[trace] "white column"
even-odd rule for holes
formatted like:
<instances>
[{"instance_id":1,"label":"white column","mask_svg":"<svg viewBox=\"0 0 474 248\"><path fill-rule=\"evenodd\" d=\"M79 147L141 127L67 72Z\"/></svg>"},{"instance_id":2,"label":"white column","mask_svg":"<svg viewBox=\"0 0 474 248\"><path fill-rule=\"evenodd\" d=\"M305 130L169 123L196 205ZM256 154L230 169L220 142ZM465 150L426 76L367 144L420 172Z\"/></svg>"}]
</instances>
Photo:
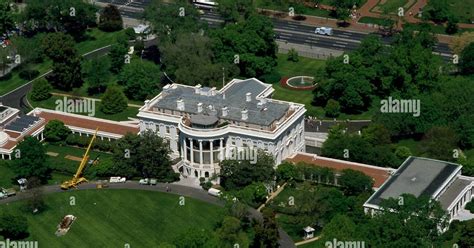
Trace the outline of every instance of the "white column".
<instances>
[{"instance_id":1,"label":"white column","mask_svg":"<svg viewBox=\"0 0 474 248\"><path fill-rule=\"evenodd\" d=\"M220 138L220 153L219 158L220 156L220 161L224 160L224 156L223 143L223 138Z\"/></svg>"},{"instance_id":2,"label":"white column","mask_svg":"<svg viewBox=\"0 0 474 248\"><path fill-rule=\"evenodd\" d=\"M186 138L183 139L184 151L184 160L187 160L187 149Z\"/></svg>"},{"instance_id":3,"label":"white column","mask_svg":"<svg viewBox=\"0 0 474 248\"><path fill-rule=\"evenodd\" d=\"M192 166L194 161L193 148L193 141L190 137L189 139L190 143L190 155L191 161L190 165Z\"/></svg>"},{"instance_id":4,"label":"white column","mask_svg":"<svg viewBox=\"0 0 474 248\"><path fill-rule=\"evenodd\" d=\"M202 169L203 163L203 151L202 144L202 140L199 140L199 144L200 160L200 165Z\"/></svg>"},{"instance_id":5,"label":"white column","mask_svg":"<svg viewBox=\"0 0 474 248\"><path fill-rule=\"evenodd\" d=\"M213 141L215 140L212 140L208 141L210 142L210 164L213 165Z\"/></svg>"}]
</instances>

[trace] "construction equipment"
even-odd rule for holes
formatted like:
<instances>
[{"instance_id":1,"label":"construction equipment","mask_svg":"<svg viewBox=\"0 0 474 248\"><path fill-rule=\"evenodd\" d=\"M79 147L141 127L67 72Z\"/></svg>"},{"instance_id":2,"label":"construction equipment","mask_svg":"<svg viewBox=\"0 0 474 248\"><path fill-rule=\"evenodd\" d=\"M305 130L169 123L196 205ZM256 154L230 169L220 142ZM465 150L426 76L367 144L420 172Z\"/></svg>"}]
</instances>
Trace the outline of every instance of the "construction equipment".
<instances>
[{"instance_id":1,"label":"construction equipment","mask_svg":"<svg viewBox=\"0 0 474 248\"><path fill-rule=\"evenodd\" d=\"M98 131L98 128L97 128L91 140L79 166L74 176L71 180L63 182L60 187L61 187L61 189L67 190L71 188L77 188L77 187L80 183L87 182L87 179L82 176L84 170L86 166L86 164L94 164L97 159L97 157L94 161L90 162L89 159L89 153Z\"/></svg>"}]
</instances>

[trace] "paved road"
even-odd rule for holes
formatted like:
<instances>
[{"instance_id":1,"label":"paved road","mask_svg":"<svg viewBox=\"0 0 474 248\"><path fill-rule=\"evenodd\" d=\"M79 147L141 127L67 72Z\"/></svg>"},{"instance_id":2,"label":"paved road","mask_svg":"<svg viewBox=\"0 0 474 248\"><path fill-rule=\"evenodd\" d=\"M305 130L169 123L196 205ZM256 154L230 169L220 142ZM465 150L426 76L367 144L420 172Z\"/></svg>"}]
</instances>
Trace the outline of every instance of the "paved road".
<instances>
[{"instance_id":1,"label":"paved road","mask_svg":"<svg viewBox=\"0 0 474 248\"><path fill-rule=\"evenodd\" d=\"M109 184L109 189L121 189L144 190L162 192L166 192L166 187L169 186L171 191L166 193L193 198L212 204L220 206L224 206L224 202L218 198L212 196L203 190L191 187L175 184L158 183L156 186L145 185L141 185L137 182L129 181L125 183ZM279 227L280 238L279 242L281 248L291 248L296 247L292 239ZM25 192L20 192L15 196L0 200L0 204L6 204L28 198L29 194ZM65 192L57 185L49 185L43 187L43 192L47 194ZM262 220L262 216L260 212L250 207L249 212L251 218L258 220ZM96 189L96 183L86 183L80 185L77 190Z\"/></svg>"},{"instance_id":2,"label":"paved road","mask_svg":"<svg viewBox=\"0 0 474 248\"><path fill-rule=\"evenodd\" d=\"M275 32L278 36L277 40L294 44L326 48L344 51L352 51L356 49L360 43L369 33L345 30L334 29L334 34L331 36L316 35L314 32L315 27L301 22L284 20L280 19L272 18ZM119 6L121 12L124 17L141 19L143 10L152 0L134 0L131 2L128 0L97 0L102 4L111 3ZM210 11L204 11L201 18L204 21L208 23L211 28L218 26L223 22L218 13ZM446 60L452 59L452 53L447 43L437 43L434 49L434 52L441 55ZM387 45L393 41L393 37L381 37L382 42Z\"/></svg>"}]
</instances>

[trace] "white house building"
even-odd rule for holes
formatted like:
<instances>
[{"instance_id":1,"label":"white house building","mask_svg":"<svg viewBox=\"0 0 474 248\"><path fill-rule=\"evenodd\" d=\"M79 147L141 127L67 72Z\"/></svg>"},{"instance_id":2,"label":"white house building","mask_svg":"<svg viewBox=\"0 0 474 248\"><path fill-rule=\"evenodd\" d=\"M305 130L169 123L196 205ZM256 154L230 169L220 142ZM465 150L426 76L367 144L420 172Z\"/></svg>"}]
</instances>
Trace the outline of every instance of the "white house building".
<instances>
[{"instance_id":1,"label":"white house building","mask_svg":"<svg viewBox=\"0 0 474 248\"><path fill-rule=\"evenodd\" d=\"M177 169L185 175L192 177L209 177L215 173L219 173L219 163L228 153L236 148L261 149L273 155L277 164L288 157L295 153L304 151L304 115L306 110L303 104L282 101L270 99L274 90L270 84L266 84L254 78L243 80L234 79L219 91L214 88L176 84L166 85L161 93L141 107L137 116L140 120L140 132L151 130L168 140L174 158L182 158Z\"/></svg>"}]
</instances>

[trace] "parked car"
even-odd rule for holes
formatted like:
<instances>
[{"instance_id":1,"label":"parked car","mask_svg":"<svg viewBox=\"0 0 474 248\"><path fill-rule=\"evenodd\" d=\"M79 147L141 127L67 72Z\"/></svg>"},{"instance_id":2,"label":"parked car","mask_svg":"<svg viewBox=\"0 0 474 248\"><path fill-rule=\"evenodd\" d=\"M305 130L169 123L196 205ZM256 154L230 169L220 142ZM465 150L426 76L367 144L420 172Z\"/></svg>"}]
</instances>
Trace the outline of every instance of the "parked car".
<instances>
[{"instance_id":1,"label":"parked car","mask_svg":"<svg viewBox=\"0 0 474 248\"><path fill-rule=\"evenodd\" d=\"M221 190L215 188L211 188L208 190L208 194L214 196L218 197L222 194Z\"/></svg>"},{"instance_id":2,"label":"parked car","mask_svg":"<svg viewBox=\"0 0 474 248\"><path fill-rule=\"evenodd\" d=\"M16 195L16 191L14 189L10 188L11 189L0 188L0 199L6 198L12 196Z\"/></svg>"},{"instance_id":3,"label":"parked car","mask_svg":"<svg viewBox=\"0 0 474 248\"><path fill-rule=\"evenodd\" d=\"M328 27L318 27L315 29L315 33L317 34L326 35L330 36L333 35L333 29Z\"/></svg>"},{"instance_id":4,"label":"parked car","mask_svg":"<svg viewBox=\"0 0 474 248\"><path fill-rule=\"evenodd\" d=\"M141 179L139 180L139 184L143 185L147 185L150 184L150 179L148 178L144 178L146 179Z\"/></svg>"},{"instance_id":5,"label":"parked car","mask_svg":"<svg viewBox=\"0 0 474 248\"><path fill-rule=\"evenodd\" d=\"M157 183L157 179L150 179L150 185L156 185Z\"/></svg>"},{"instance_id":6,"label":"parked car","mask_svg":"<svg viewBox=\"0 0 474 248\"><path fill-rule=\"evenodd\" d=\"M112 183L124 183L126 182L126 178L124 177L110 177L110 178L109 182Z\"/></svg>"}]
</instances>

